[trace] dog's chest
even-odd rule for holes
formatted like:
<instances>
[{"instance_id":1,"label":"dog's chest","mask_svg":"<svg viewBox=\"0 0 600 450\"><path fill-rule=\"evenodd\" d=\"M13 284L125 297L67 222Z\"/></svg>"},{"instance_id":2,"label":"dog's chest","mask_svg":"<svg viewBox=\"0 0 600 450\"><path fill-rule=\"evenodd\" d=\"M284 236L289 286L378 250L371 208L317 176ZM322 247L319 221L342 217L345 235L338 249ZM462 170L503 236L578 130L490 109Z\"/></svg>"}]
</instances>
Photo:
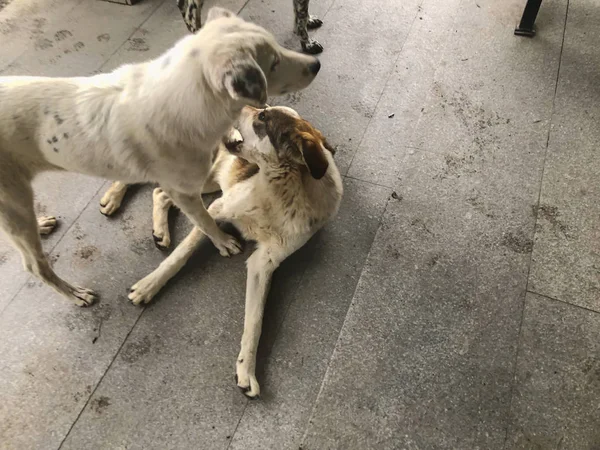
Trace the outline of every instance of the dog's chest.
<instances>
[{"instance_id":1,"label":"dog's chest","mask_svg":"<svg viewBox=\"0 0 600 450\"><path fill-rule=\"evenodd\" d=\"M176 153L169 157L156 162L155 172L160 175L160 182L165 185L179 190L182 192L196 193L200 191L210 171L211 163L211 156L208 152L194 155L184 153L180 154ZM175 148L174 152L178 152Z\"/></svg>"},{"instance_id":2,"label":"dog's chest","mask_svg":"<svg viewBox=\"0 0 600 450\"><path fill-rule=\"evenodd\" d=\"M310 220L307 210L302 202L291 203L284 198L271 191L265 189L258 183L252 183L250 179L247 183L240 183L225 193L224 201L230 217L235 225L243 235L245 239L261 242L277 240L275 241L283 242L291 237L306 233L310 230Z\"/></svg>"}]
</instances>

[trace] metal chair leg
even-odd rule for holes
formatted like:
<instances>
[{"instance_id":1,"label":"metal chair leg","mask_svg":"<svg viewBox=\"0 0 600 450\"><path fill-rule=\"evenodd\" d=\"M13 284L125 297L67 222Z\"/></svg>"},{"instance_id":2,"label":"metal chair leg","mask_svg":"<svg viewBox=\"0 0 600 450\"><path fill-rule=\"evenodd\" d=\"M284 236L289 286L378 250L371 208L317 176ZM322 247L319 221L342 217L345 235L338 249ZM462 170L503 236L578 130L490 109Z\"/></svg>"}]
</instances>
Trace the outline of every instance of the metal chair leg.
<instances>
[{"instance_id":1,"label":"metal chair leg","mask_svg":"<svg viewBox=\"0 0 600 450\"><path fill-rule=\"evenodd\" d=\"M514 35L531 37L535 36L536 32L534 28L535 21L539 11L542 1L543 0L527 0L521 20L514 32Z\"/></svg>"}]
</instances>

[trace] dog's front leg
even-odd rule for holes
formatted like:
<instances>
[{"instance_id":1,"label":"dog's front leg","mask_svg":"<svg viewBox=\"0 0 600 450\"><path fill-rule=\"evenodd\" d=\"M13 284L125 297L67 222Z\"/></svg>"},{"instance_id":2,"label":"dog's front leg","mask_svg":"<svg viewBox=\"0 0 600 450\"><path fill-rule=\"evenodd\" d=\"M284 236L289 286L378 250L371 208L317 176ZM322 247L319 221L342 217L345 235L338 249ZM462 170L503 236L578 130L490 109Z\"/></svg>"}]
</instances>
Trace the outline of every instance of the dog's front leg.
<instances>
[{"instance_id":1,"label":"dog's front leg","mask_svg":"<svg viewBox=\"0 0 600 450\"><path fill-rule=\"evenodd\" d=\"M169 196L159 187L154 189L153 194L153 212L152 217L153 223L152 234L156 247L161 250L165 250L169 248L171 243L170 233L168 221L168 214L173 202Z\"/></svg>"},{"instance_id":2,"label":"dog's front leg","mask_svg":"<svg viewBox=\"0 0 600 450\"><path fill-rule=\"evenodd\" d=\"M307 53L312 54L317 54L323 51L322 45L316 40L309 37L308 33L308 29L314 29L320 27L323 22L316 17L309 15L309 0L293 0L295 19L295 34L299 36L303 50Z\"/></svg>"},{"instance_id":3,"label":"dog's front leg","mask_svg":"<svg viewBox=\"0 0 600 450\"><path fill-rule=\"evenodd\" d=\"M155 270L132 286L128 297L132 303L136 305L149 303L152 299L169 280L179 272L206 236L199 228L194 227L188 235L162 263ZM221 198L214 201L209 208L208 212L217 220L225 220L228 218L221 215L223 199ZM161 206L167 208L164 214L167 214L168 209L168 204L162 199L157 196L152 196L156 205L157 200Z\"/></svg>"},{"instance_id":4,"label":"dog's front leg","mask_svg":"<svg viewBox=\"0 0 600 450\"><path fill-rule=\"evenodd\" d=\"M249 398L256 398L260 393L260 387L255 375L257 350L261 332L264 308L270 285L272 274L285 259L303 245L309 237L303 237L285 247L281 247L280 244L272 245L259 244L257 248L247 261L247 276L244 327L240 351L236 365L236 380L237 384Z\"/></svg>"},{"instance_id":5,"label":"dog's front leg","mask_svg":"<svg viewBox=\"0 0 600 450\"><path fill-rule=\"evenodd\" d=\"M205 207L200 193L193 195L183 193L162 187L163 189L171 198L176 206L180 208L192 222L198 228L210 239L217 248L222 256L229 256L237 254L241 252L241 246L237 239L229 234L222 231L218 226L215 220L208 212Z\"/></svg>"},{"instance_id":6,"label":"dog's front leg","mask_svg":"<svg viewBox=\"0 0 600 450\"><path fill-rule=\"evenodd\" d=\"M118 210L127 191L129 185L119 181L115 181L109 188L103 196L100 202L100 212L104 215L109 216Z\"/></svg>"},{"instance_id":7,"label":"dog's front leg","mask_svg":"<svg viewBox=\"0 0 600 450\"><path fill-rule=\"evenodd\" d=\"M260 387L255 375L257 350L261 332L264 308L273 272L279 264L271 259L269 248L259 246L247 261L247 276L244 325L240 351L236 365L236 383L249 398L257 398L260 393Z\"/></svg>"},{"instance_id":8,"label":"dog's front leg","mask_svg":"<svg viewBox=\"0 0 600 450\"><path fill-rule=\"evenodd\" d=\"M201 12L204 0L177 0L177 5L180 11L186 25L186 26L191 33L196 33L201 27Z\"/></svg>"}]
</instances>

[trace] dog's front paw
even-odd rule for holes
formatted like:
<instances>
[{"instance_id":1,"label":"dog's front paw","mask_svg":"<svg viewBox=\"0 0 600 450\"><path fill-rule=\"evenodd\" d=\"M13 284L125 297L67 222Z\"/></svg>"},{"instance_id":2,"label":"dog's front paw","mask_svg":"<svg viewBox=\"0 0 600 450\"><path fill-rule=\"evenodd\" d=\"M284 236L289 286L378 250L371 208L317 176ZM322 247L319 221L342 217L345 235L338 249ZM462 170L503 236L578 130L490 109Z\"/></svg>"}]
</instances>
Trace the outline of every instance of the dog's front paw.
<instances>
[{"instance_id":1,"label":"dog's front paw","mask_svg":"<svg viewBox=\"0 0 600 450\"><path fill-rule=\"evenodd\" d=\"M239 254L242 249L240 242L234 237L226 233L222 232L222 233L218 241L213 240L213 244L217 247L221 256L227 257Z\"/></svg>"},{"instance_id":2,"label":"dog's front paw","mask_svg":"<svg viewBox=\"0 0 600 450\"><path fill-rule=\"evenodd\" d=\"M322 52L323 50L323 46L316 40L311 38L307 41L301 43L303 51L306 53L311 54L318 54Z\"/></svg>"},{"instance_id":3,"label":"dog's front paw","mask_svg":"<svg viewBox=\"0 0 600 450\"><path fill-rule=\"evenodd\" d=\"M47 235L51 233L55 228L57 224L57 219L53 216L44 216L37 219L39 232L42 235Z\"/></svg>"},{"instance_id":4,"label":"dog's front paw","mask_svg":"<svg viewBox=\"0 0 600 450\"><path fill-rule=\"evenodd\" d=\"M157 231L153 230L152 233L153 239L157 248L162 251L167 251L171 244L170 233L166 233L162 230Z\"/></svg>"},{"instance_id":5,"label":"dog's front paw","mask_svg":"<svg viewBox=\"0 0 600 450\"><path fill-rule=\"evenodd\" d=\"M307 23L307 28L310 30L316 29L322 26L323 25L323 21L315 16L311 15L310 15L308 20Z\"/></svg>"},{"instance_id":6,"label":"dog's front paw","mask_svg":"<svg viewBox=\"0 0 600 450\"><path fill-rule=\"evenodd\" d=\"M150 302L154 296L158 293L162 286L162 284L158 283L152 273L147 276L139 281L130 288L130 292L128 296L129 300L135 305L146 304Z\"/></svg>"},{"instance_id":7,"label":"dog's front paw","mask_svg":"<svg viewBox=\"0 0 600 450\"><path fill-rule=\"evenodd\" d=\"M251 399L255 399L259 397L260 393L260 387L253 370L249 370L249 365L243 360L238 360L237 364L236 375L235 380L237 385L246 396Z\"/></svg>"},{"instance_id":8,"label":"dog's front paw","mask_svg":"<svg viewBox=\"0 0 600 450\"><path fill-rule=\"evenodd\" d=\"M100 201L100 211L103 215L110 216L116 212L120 207L126 192L126 190L122 189L114 189L111 187L103 196Z\"/></svg>"}]
</instances>

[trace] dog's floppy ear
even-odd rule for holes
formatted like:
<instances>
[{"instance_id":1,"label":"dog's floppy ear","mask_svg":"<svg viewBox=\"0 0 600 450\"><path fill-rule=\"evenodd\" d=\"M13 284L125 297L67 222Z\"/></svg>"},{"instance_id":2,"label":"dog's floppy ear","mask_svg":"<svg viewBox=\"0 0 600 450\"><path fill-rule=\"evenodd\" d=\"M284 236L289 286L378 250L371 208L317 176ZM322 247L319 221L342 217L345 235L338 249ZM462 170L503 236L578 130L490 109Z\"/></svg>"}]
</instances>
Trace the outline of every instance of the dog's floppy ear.
<instances>
[{"instance_id":1,"label":"dog's floppy ear","mask_svg":"<svg viewBox=\"0 0 600 450\"><path fill-rule=\"evenodd\" d=\"M263 106L267 100L267 83L266 78L262 70L252 58L249 57L241 61L236 62L233 67L226 71L223 78L223 85L233 99L255 106Z\"/></svg>"},{"instance_id":2,"label":"dog's floppy ear","mask_svg":"<svg viewBox=\"0 0 600 450\"><path fill-rule=\"evenodd\" d=\"M316 179L321 179L325 174L328 168L329 163L324 153L321 142L308 132L302 132L299 136L301 140L301 150L304 161L310 172L312 177Z\"/></svg>"},{"instance_id":3,"label":"dog's floppy ear","mask_svg":"<svg viewBox=\"0 0 600 450\"><path fill-rule=\"evenodd\" d=\"M234 17L236 14L224 8L220 7L213 7L209 9L206 22L208 23L209 22L216 19L221 18L225 18Z\"/></svg>"}]
</instances>

